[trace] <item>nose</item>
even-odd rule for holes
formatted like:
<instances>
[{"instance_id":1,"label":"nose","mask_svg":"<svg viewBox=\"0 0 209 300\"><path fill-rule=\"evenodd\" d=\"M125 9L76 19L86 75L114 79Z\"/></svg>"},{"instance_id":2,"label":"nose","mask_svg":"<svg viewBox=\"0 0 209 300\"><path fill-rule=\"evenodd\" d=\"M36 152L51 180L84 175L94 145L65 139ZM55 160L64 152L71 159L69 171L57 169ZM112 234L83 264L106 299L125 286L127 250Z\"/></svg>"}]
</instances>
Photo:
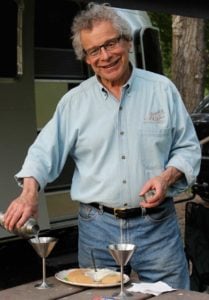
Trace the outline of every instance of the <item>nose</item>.
<instances>
[{"instance_id":1,"label":"nose","mask_svg":"<svg viewBox=\"0 0 209 300\"><path fill-rule=\"evenodd\" d=\"M106 47L101 47L100 50L100 57L103 57L101 58L106 59L110 57L111 55L111 53L104 48Z\"/></svg>"}]
</instances>

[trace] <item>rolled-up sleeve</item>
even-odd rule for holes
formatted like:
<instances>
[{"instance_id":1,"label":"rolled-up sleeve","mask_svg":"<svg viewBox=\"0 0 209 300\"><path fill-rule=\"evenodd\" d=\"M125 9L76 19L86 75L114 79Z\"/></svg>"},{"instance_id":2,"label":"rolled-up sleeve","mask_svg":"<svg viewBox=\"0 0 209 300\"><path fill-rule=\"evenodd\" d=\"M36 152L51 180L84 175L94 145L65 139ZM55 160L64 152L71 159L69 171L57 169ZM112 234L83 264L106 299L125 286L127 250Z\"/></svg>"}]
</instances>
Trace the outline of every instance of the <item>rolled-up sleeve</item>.
<instances>
[{"instance_id":1,"label":"rolled-up sleeve","mask_svg":"<svg viewBox=\"0 0 209 300\"><path fill-rule=\"evenodd\" d=\"M173 142L172 144L168 162L165 168L172 166L176 168L181 171L185 175L182 179L178 181L170 188L170 192L173 190L180 192L186 189L185 188L190 186L194 184L200 169L201 157L201 149L199 141L193 124L190 116L187 111L185 107L178 91L171 82L173 102L174 102L171 118L172 119L173 137Z\"/></svg>"}]
</instances>

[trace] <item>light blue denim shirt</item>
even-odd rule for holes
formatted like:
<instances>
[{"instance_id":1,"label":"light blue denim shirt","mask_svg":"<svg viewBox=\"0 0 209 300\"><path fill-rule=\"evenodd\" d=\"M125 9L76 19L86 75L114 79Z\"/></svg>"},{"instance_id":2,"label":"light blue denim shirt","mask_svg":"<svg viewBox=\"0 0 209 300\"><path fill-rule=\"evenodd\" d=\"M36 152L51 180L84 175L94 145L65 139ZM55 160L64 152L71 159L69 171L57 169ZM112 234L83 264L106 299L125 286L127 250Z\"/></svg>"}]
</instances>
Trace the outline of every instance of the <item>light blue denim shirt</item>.
<instances>
[{"instance_id":1,"label":"light blue denim shirt","mask_svg":"<svg viewBox=\"0 0 209 300\"><path fill-rule=\"evenodd\" d=\"M15 177L20 181L22 177L34 176L42 189L48 182L52 182L60 174L69 152L76 164L71 190L71 198L85 203L96 202L112 207L121 207L126 204L130 207L137 207L139 202L139 192L144 183L150 178L159 174L169 166L174 166L185 174L185 177L170 188L167 195L172 197L194 183L199 171L201 154L199 142L189 115L176 88L169 79L161 75L133 68L131 77L123 87L120 102L100 84L96 76L91 77L75 88L66 93L60 101L52 118L38 136L36 140L30 148L21 170Z\"/></svg>"}]
</instances>

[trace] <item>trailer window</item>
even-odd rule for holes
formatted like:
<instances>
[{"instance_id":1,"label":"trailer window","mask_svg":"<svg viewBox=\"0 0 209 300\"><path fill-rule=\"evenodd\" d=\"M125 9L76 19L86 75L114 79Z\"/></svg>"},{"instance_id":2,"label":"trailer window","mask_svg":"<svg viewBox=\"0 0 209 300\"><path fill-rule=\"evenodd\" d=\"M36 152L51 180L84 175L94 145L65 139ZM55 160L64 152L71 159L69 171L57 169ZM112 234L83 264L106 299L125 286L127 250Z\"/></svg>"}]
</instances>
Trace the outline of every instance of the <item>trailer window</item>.
<instances>
[{"instance_id":1,"label":"trailer window","mask_svg":"<svg viewBox=\"0 0 209 300\"><path fill-rule=\"evenodd\" d=\"M85 63L77 60L73 51L70 37L71 33L71 27L74 16L78 13L82 5L75 1L63 0L56 1L48 0L35 0L35 35L34 39L35 47L35 78L44 79L86 79L87 77L88 69Z\"/></svg>"},{"instance_id":2,"label":"trailer window","mask_svg":"<svg viewBox=\"0 0 209 300\"><path fill-rule=\"evenodd\" d=\"M5 0L1 2L0 17L0 34L1 38L0 57L0 77L6 77L4 78L12 77L10 78L17 76L17 19L18 7L14 0Z\"/></svg>"},{"instance_id":3,"label":"trailer window","mask_svg":"<svg viewBox=\"0 0 209 300\"><path fill-rule=\"evenodd\" d=\"M144 52L145 66L146 70L148 70L157 73L163 74L162 59L160 45L159 33L158 29L152 28L145 28L142 33L142 44Z\"/></svg>"},{"instance_id":4,"label":"trailer window","mask_svg":"<svg viewBox=\"0 0 209 300\"><path fill-rule=\"evenodd\" d=\"M75 87L79 82L50 81L36 79L35 82L35 93L36 113L36 117L37 131L38 135L41 130L51 118L61 97L69 90ZM71 157L69 156L64 166L62 171L57 179L52 182L47 184L45 188L45 192L49 192L62 191L70 190L72 178L74 170L74 163Z\"/></svg>"},{"instance_id":5,"label":"trailer window","mask_svg":"<svg viewBox=\"0 0 209 300\"><path fill-rule=\"evenodd\" d=\"M145 27L143 28L135 31L134 34L133 38L134 56L134 60L137 67L143 69L157 73L162 74L163 74L162 60L161 53L160 45L159 32L157 28L151 27Z\"/></svg>"}]
</instances>

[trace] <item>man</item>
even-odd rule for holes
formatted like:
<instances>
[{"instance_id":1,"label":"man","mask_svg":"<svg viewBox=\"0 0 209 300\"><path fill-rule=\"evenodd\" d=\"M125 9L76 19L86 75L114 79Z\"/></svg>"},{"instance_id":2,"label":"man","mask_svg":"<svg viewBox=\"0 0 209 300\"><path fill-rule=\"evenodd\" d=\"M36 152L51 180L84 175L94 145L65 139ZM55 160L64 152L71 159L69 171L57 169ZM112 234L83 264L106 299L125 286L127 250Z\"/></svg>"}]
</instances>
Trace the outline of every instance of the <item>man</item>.
<instances>
[{"instance_id":1,"label":"man","mask_svg":"<svg viewBox=\"0 0 209 300\"><path fill-rule=\"evenodd\" d=\"M200 159L200 147L190 118L174 85L164 76L137 69L129 63L129 52L131 48L131 34L128 24L116 14L112 8L105 5L91 4L89 8L76 17L73 24L73 44L77 57L86 61L94 71L95 75L67 93L60 101L53 117L41 132L29 150L21 171L15 176L23 187L21 195L10 204L5 215L5 224L10 229L21 226L31 215L37 216L38 190L43 189L47 182L53 181L59 174L70 152L76 166L72 182L71 195L72 199L80 202L79 221L79 261L80 267L92 266L90 253L93 248L97 267L117 267L107 248L110 243L129 242L138 246L130 262L131 268L137 272L141 280L152 282L163 280L175 288L189 288L189 275L172 197L193 184L199 171ZM152 194L145 198L146 194Z\"/></svg>"}]
</instances>

